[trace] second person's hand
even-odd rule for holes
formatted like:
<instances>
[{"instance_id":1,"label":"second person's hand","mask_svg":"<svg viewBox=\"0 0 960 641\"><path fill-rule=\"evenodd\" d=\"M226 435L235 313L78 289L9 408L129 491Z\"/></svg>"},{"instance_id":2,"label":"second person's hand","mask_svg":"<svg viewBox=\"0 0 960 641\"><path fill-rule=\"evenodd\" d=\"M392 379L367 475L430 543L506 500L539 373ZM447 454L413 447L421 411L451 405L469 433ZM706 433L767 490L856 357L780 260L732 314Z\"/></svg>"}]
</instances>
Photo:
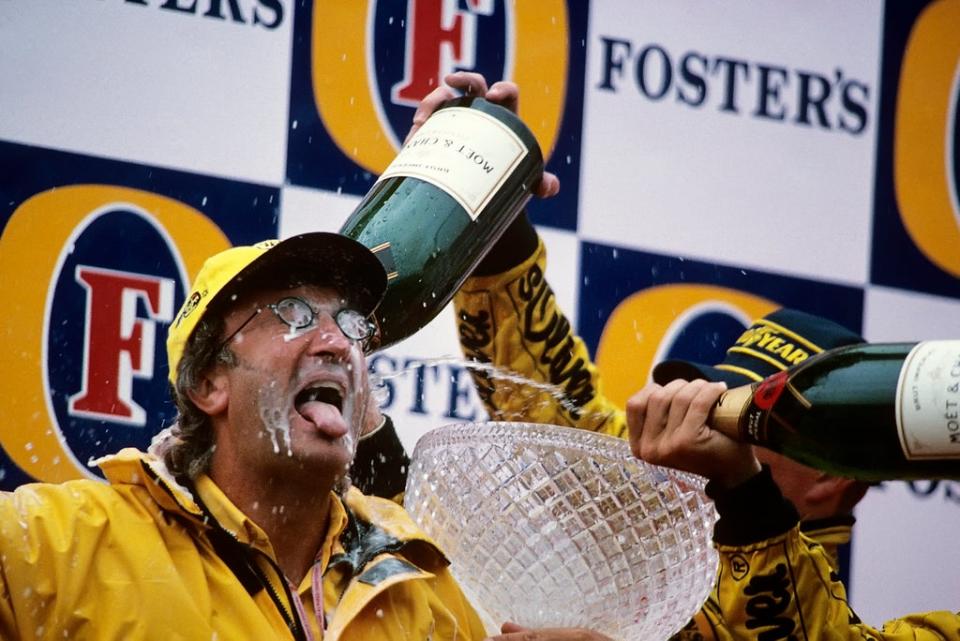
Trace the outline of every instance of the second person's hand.
<instances>
[{"instance_id":1,"label":"second person's hand","mask_svg":"<svg viewBox=\"0 0 960 641\"><path fill-rule=\"evenodd\" d=\"M651 383L632 396L627 403L627 422L629 427L630 443L633 454L644 461L702 475L725 487L732 487L746 480L760 471L760 465L750 445L735 441L706 425L710 411L726 388L725 384L697 380L689 382L677 379L664 386Z\"/></svg>"}]
</instances>

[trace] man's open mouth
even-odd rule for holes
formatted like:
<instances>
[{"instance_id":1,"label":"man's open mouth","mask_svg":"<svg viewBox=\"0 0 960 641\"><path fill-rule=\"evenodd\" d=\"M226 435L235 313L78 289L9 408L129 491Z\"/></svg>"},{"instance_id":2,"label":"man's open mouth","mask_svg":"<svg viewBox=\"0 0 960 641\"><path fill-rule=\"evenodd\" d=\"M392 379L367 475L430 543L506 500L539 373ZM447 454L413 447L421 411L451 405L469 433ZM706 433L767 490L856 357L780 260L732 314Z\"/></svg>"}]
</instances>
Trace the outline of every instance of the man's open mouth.
<instances>
[{"instance_id":1,"label":"man's open mouth","mask_svg":"<svg viewBox=\"0 0 960 641\"><path fill-rule=\"evenodd\" d=\"M342 412L343 406L343 395L340 389L332 384L319 383L308 387L299 392L294 399L294 405L297 412L306 417L310 417L312 404L317 403L321 403L336 407L338 411Z\"/></svg>"}]
</instances>

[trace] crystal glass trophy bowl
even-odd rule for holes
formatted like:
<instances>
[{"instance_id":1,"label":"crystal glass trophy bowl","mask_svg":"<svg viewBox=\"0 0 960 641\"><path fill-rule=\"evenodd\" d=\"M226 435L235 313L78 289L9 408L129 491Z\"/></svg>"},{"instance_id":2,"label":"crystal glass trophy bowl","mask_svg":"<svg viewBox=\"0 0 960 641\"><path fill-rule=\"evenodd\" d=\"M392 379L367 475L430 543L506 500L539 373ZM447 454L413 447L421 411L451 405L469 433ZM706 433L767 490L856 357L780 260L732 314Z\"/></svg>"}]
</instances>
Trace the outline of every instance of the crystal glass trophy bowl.
<instances>
[{"instance_id":1,"label":"crystal glass trophy bowl","mask_svg":"<svg viewBox=\"0 0 960 641\"><path fill-rule=\"evenodd\" d=\"M625 440L587 431L550 425L490 422L444 426L427 433L418 443L413 454L406 487L405 506L422 529L433 538L451 559L452 571L492 633L506 620L530 627L587 627L617 639L666 639L683 626L704 602L715 580L718 558L709 540L716 515L712 502L703 494L704 478L644 463L633 457Z\"/></svg>"}]
</instances>

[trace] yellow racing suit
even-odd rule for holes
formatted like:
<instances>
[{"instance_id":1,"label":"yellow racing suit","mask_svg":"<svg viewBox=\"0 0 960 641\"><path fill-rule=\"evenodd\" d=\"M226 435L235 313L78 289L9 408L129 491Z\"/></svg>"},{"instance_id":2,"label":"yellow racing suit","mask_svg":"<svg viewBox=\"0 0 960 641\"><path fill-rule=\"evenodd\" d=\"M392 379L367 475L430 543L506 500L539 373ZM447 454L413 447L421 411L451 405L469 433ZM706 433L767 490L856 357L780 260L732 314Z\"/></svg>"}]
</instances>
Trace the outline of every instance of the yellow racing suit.
<instances>
[{"instance_id":1,"label":"yellow racing suit","mask_svg":"<svg viewBox=\"0 0 960 641\"><path fill-rule=\"evenodd\" d=\"M481 623L449 572L447 559L396 504L349 490L343 500L333 493L327 536L313 568L298 586L290 583L280 571L270 543L262 529L240 512L208 477L200 476L190 489L177 483L153 456L128 448L100 463L110 484L91 480L27 485L0 496L0 638L6 640L215 640L324 639L389 640L398 639L471 640L485 637Z\"/></svg>"},{"instance_id":2,"label":"yellow racing suit","mask_svg":"<svg viewBox=\"0 0 960 641\"><path fill-rule=\"evenodd\" d=\"M855 519L851 516L839 516L831 518L800 522L800 531L813 542L820 545L832 568L839 568L839 547L850 542L852 527ZM732 638L723 621L721 608L717 598L717 594L715 590L708 598L704 606L681 631L672 637L671 641L718 641Z\"/></svg>"},{"instance_id":3,"label":"yellow racing suit","mask_svg":"<svg viewBox=\"0 0 960 641\"><path fill-rule=\"evenodd\" d=\"M801 531L796 510L782 495L766 468L761 473L732 490L722 491L708 483L707 492L715 502L720 518L714 530L714 542L720 554L718 580L704 607L675 639L684 641L757 639L765 641L784 640L810 640L943 641L960 639L960 613L940 611L911 615L889 621L879 630L862 622L848 604L845 588L836 570L835 546L849 537L849 529L842 526L825 527L811 534L821 534L823 543Z\"/></svg>"},{"instance_id":4,"label":"yellow racing suit","mask_svg":"<svg viewBox=\"0 0 960 641\"><path fill-rule=\"evenodd\" d=\"M853 518L813 523L801 533L796 510L783 497L767 472L730 498L714 494L720 516L714 538L721 557L718 583L702 609L674 639L680 641L747 639L770 641L781 639L880 639L892 641L947 639L960 641L960 617L952 613L928 613L890 621L881 632L862 624L847 604L845 590L837 572L837 546L848 541ZM466 281L454 298L460 344L467 358L498 369L471 370L480 396L492 419L558 424L626 436L626 422L623 410L612 405L603 395L598 373L582 340L572 330L545 278L546 251L531 225L520 219L507 233L505 252L502 239L477 271ZM561 403L554 395L532 393L529 385L517 386L500 369L559 388L569 400ZM767 516L760 498L772 505Z\"/></svg>"}]
</instances>

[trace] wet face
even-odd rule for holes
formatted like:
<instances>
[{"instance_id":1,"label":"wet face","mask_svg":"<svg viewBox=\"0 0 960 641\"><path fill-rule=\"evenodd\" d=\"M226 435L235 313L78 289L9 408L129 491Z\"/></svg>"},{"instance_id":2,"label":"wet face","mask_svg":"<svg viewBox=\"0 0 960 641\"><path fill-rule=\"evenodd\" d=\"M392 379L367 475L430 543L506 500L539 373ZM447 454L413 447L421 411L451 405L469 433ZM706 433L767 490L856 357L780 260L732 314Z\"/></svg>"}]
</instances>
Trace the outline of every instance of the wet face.
<instances>
[{"instance_id":1,"label":"wet face","mask_svg":"<svg viewBox=\"0 0 960 641\"><path fill-rule=\"evenodd\" d=\"M228 343L237 360L235 367L223 368L220 374L228 392L227 420L216 435L217 453L248 472L272 477L305 475L335 478L344 474L354 454L358 432L362 425L369 395L366 366L361 344L346 336L334 319L347 305L334 289L303 285L297 288L263 290L238 302L226 317L226 336L243 327ZM313 322L298 329L286 324L279 316L290 318L289 302L280 304L275 311L268 307L294 296L307 303L314 313ZM304 324L310 320L308 310L306 315L293 315Z\"/></svg>"}]
</instances>

